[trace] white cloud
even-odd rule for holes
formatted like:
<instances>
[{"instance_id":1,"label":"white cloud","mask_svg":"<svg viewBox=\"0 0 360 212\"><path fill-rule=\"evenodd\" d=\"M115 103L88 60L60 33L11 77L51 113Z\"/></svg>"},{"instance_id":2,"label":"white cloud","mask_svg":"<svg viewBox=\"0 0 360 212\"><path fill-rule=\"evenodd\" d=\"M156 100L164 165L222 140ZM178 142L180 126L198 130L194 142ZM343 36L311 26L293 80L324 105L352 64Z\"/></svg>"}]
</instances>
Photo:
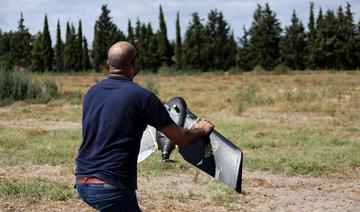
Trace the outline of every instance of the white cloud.
<instances>
[{"instance_id":1,"label":"white cloud","mask_svg":"<svg viewBox=\"0 0 360 212\"><path fill-rule=\"evenodd\" d=\"M1 0L0 2L2 6L1 8L3 8L0 10L7 11L16 11L20 8L22 8L24 11L33 9L39 7L43 2L44 4L45 0L15 0L17 1L11 0Z\"/></svg>"}]
</instances>

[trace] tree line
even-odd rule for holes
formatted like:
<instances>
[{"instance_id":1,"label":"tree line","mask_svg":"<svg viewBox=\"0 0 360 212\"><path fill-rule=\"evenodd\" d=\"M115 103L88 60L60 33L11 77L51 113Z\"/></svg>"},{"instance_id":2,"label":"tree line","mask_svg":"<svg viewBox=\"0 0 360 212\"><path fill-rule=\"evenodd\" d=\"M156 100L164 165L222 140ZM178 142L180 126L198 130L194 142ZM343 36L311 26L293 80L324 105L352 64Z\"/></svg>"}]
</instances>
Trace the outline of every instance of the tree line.
<instances>
[{"instance_id":1,"label":"tree line","mask_svg":"<svg viewBox=\"0 0 360 212\"><path fill-rule=\"evenodd\" d=\"M17 69L28 69L35 72L52 71L64 72L65 71L76 71L87 70L91 69L87 40L82 34L82 25L79 20L78 29L76 32L74 25L67 22L66 27L66 40L64 43L61 37L60 20L57 21L56 43L54 47L52 45L52 41L49 30L47 15L44 18L43 30L33 35L30 34L28 28L25 27L23 14L21 13L17 31L13 32L13 31L2 33L0 30L0 65L8 69L16 68Z\"/></svg>"},{"instance_id":2,"label":"tree line","mask_svg":"<svg viewBox=\"0 0 360 212\"><path fill-rule=\"evenodd\" d=\"M140 56L140 64L143 69L155 71L164 66L177 70L199 70L204 71L238 69L246 71L251 70L258 66L266 70L273 70L278 66L285 66L291 70L318 69L360 69L360 22L355 23L354 16L349 3L344 8L340 6L336 11L332 10L323 11L320 6L318 13L314 13L314 3L310 3L309 20L306 28L299 18L294 10L291 19L291 24L283 29L276 15L267 3L263 6L258 4L253 14L253 21L249 28L243 28L243 37L236 39L233 31L221 12L217 10L210 10L205 21L197 12L194 12L182 39L179 11L176 17L176 37L174 41L170 41L167 36L167 26L161 4L159 8L159 22L158 30L154 31L150 23L143 23L138 18L134 24L129 20L126 34L114 23L107 5L101 6L101 13L95 23L92 50L88 49L87 39L82 35L82 25L80 20L77 28L71 23L67 22L65 41L62 41L61 35L60 20L57 21L56 42L53 46L46 14L44 18L43 30L34 35L30 34L28 29L24 25L24 18L21 13L17 31L4 32L0 31L0 65L8 68L27 69L34 71L82 71L92 69L100 71L106 67L107 51L111 45L120 40L126 40L134 44Z\"/></svg>"}]
</instances>

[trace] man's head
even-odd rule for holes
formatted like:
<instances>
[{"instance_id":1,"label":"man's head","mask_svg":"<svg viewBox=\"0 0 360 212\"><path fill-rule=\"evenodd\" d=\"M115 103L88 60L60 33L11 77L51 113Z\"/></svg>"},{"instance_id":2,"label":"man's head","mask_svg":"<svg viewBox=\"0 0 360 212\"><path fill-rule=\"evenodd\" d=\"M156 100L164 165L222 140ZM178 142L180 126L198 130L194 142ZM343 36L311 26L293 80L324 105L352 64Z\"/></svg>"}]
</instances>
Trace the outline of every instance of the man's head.
<instances>
[{"instance_id":1,"label":"man's head","mask_svg":"<svg viewBox=\"0 0 360 212\"><path fill-rule=\"evenodd\" d=\"M109 72L110 74L119 75L124 75L130 78L131 79L133 79L139 71L139 69L140 71L138 58L136 50L133 45L127 42L123 41L115 43L109 50L108 53L108 62Z\"/></svg>"}]
</instances>

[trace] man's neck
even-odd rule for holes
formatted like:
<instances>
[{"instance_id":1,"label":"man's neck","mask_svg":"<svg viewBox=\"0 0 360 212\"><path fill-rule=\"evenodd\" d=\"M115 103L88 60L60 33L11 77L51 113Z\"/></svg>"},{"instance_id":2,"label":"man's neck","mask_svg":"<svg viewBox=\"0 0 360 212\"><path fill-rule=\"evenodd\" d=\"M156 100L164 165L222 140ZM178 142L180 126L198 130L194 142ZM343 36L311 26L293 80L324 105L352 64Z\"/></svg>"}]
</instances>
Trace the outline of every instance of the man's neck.
<instances>
[{"instance_id":1,"label":"man's neck","mask_svg":"<svg viewBox=\"0 0 360 212\"><path fill-rule=\"evenodd\" d=\"M131 76L131 74L127 72L114 70L110 70L109 72L109 76L112 76L125 77L132 81L133 81L133 76Z\"/></svg>"}]
</instances>

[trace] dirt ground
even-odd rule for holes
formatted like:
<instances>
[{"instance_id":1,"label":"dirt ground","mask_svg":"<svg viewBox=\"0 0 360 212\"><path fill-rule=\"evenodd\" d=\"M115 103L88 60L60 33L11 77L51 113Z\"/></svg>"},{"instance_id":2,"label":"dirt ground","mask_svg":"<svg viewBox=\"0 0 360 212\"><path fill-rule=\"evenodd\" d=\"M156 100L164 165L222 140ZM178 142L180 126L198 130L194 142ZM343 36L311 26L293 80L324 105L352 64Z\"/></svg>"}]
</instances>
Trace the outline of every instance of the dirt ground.
<instances>
[{"instance_id":1,"label":"dirt ground","mask_svg":"<svg viewBox=\"0 0 360 212\"><path fill-rule=\"evenodd\" d=\"M318 178L313 178L302 176L291 177L259 171L251 172L246 170L243 174L243 184L244 194L233 194L230 202L213 201L214 199L209 198L216 188L216 181L205 174L200 173L197 178L197 171L193 168L179 175L155 176L139 176L137 192L139 203L143 211L355 211L360 211L360 183L359 174L355 174L353 178L349 177L333 176ZM60 166L41 165L31 165L29 166L14 166L0 167L0 179L20 180L32 177L39 177L46 180L62 182L71 185L75 182L72 172ZM0 198L0 211L95 211L78 199L74 199L66 201L60 201L42 200L38 203L28 204L22 200L10 197ZM72 129L81 127L80 123L74 122L36 120L31 118L27 119L0 120L0 126L26 129L31 128L51 130L56 129ZM333 117L313 114L291 113L253 113L245 112L241 118L254 117L263 121L292 122L302 123L333 119ZM355 169L353 173L360 173L360 169ZM8 112L5 108L1 112ZM211 114L217 117L218 114Z\"/></svg>"},{"instance_id":2,"label":"dirt ground","mask_svg":"<svg viewBox=\"0 0 360 212\"><path fill-rule=\"evenodd\" d=\"M193 169L187 172L176 176L139 176L138 183L139 188L137 192L140 205L143 211L360 211L360 179L323 178L288 177L262 172L251 172L245 171L243 174L243 180L244 194L235 195L233 201L224 205L220 203L212 203L204 197L214 189L215 180L204 174L200 173L195 182L194 178L197 172ZM49 180L62 181L71 185L73 182L73 177L71 174L63 175L64 171L62 167L45 165L46 166L33 165L31 166L18 166L4 167L0 168L0 179L10 179L17 180L29 177L39 177ZM29 205L17 199L6 198L0 201L0 211L94 211L79 200L70 200L65 202L49 201L45 201Z\"/></svg>"}]
</instances>

